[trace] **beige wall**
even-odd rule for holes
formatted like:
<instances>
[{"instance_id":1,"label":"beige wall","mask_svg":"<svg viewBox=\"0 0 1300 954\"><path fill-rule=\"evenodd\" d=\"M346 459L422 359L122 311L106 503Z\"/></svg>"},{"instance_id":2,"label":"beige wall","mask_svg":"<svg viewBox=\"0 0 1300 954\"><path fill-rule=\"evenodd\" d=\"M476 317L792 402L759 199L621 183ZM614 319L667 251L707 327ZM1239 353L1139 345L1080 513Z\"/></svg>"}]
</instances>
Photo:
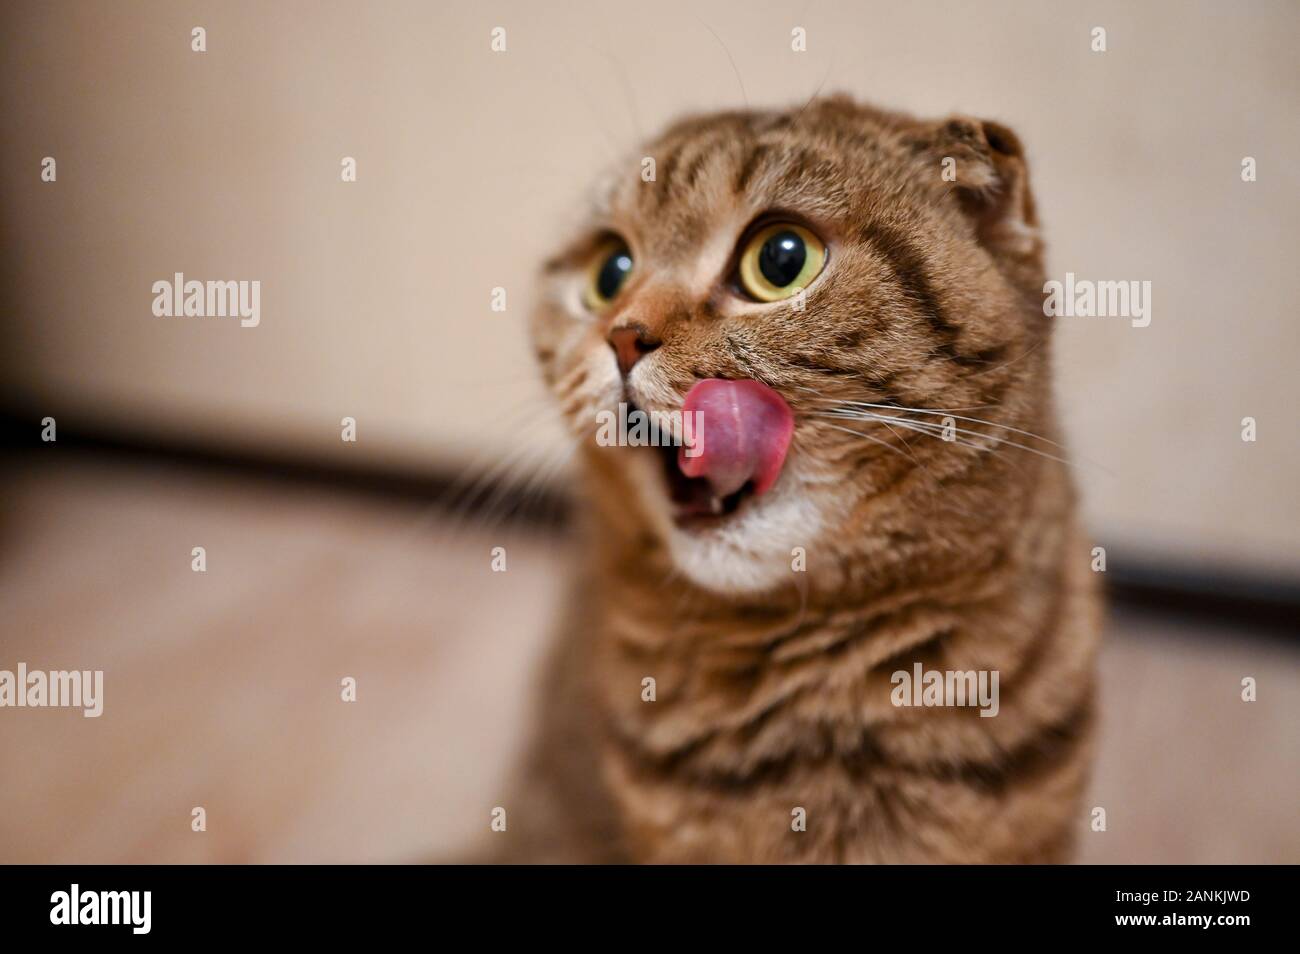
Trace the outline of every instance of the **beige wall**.
<instances>
[{"instance_id":1,"label":"beige wall","mask_svg":"<svg viewBox=\"0 0 1300 954\"><path fill-rule=\"evenodd\" d=\"M0 207L6 240L0 274L7 329L1 380L6 398L61 417L289 452L362 455L377 463L419 466L500 455L520 443L544 451L550 435L521 336L536 262L564 233L576 200L593 173L682 110L798 102L821 86L927 114L962 111L1008 121L1027 143L1055 274L1153 282L1153 323L1138 330L1121 321L1063 320L1059 338L1062 404L1077 457L1091 519L1101 540L1300 570L1299 453L1292 416L1296 402L1300 107L1294 46L1300 11L1295 3L805 3L510 4L339 3L6 4L0 42ZM262 325L154 318L150 285L179 271L198 279L261 280ZM339 442L338 420L357 417L360 443ZM507 27L509 52L489 52L489 29ZM1109 52L1089 52L1089 29L1107 27ZM359 182L339 182L341 157L357 157ZM1242 416L1259 419L1259 442L1239 440ZM509 289L508 313L488 309L494 285ZM1259 182L1239 181L1244 155L1258 158ZM807 27L808 53L789 50L792 26ZM190 52L190 28L206 27L208 52ZM57 158L58 183L40 182L40 160Z\"/></svg>"}]
</instances>

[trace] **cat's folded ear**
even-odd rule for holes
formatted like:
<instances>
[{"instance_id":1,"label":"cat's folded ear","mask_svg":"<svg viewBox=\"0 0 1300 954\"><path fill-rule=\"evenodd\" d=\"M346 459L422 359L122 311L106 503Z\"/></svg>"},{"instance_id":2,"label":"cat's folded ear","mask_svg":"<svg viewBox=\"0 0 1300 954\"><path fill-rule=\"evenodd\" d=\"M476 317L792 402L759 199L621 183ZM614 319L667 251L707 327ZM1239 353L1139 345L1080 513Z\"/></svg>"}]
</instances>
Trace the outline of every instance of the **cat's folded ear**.
<instances>
[{"instance_id":1,"label":"cat's folded ear","mask_svg":"<svg viewBox=\"0 0 1300 954\"><path fill-rule=\"evenodd\" d=\"M1029 185L1027 167L1022 144L1013 131L995 122L958 116L945 120L928 130L923 148L937 160L940 179L954 189L963 209L973 222L981 242L997 254L1019 256L1035 256L1041 249L1036 211Z\"/></svg>"}]
</instances>

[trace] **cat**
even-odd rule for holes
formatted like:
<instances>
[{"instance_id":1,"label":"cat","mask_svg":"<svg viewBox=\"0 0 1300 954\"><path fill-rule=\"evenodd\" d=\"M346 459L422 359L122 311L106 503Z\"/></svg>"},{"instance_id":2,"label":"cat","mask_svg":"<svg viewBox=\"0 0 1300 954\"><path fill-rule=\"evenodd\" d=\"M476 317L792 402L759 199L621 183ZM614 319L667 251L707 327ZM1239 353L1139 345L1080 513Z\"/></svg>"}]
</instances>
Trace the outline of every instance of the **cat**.
<instances>
[{"instance_id":1,"label":"cat","mask_svg":"<svg viewBox=\"0 0 1300 954\"><path fill-rule=\"evenodd\" d=\"M928 122L837 96L817 98L796 109L732 111L686 118L670 128L599 188L588 228L546 263L530 334L543 377L579 447L577 503L583 564L542 681L536 735L495 847L501 860L570 862L729 863L1065 862L1086 819L1081 802L1093 745L1094 673L1102 610L1054 412L1040 232L1020 139L1003 125L965 117ZM698 448L602 446L593 439L596 417L621 403L651 413L703 412ZM899 705L894 674L918 672L994 674L1000 697L992 719L972 705Z\"/></svg>"}]
</instances>

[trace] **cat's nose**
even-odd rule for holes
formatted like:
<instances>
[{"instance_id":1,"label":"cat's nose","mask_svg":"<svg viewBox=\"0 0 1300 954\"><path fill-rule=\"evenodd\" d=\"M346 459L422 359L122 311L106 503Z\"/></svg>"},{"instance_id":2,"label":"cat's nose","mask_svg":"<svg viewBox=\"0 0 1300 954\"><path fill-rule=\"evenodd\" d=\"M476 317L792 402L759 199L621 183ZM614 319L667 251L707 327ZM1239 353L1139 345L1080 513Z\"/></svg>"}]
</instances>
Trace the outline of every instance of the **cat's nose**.
<instances>
[{"instance_id":1,"label":"cat's nose","mask_svg":"<svg viewBox=\"0 0 1300 954\"><path fill-rule=\"evenodd\" d=\"M661 341L652 335L645 326L637 324L616 327L609 332L607 340L615 354L620 372L623 376L627 376L642 356L660 347Z\"/></svg>"}]
</instances>

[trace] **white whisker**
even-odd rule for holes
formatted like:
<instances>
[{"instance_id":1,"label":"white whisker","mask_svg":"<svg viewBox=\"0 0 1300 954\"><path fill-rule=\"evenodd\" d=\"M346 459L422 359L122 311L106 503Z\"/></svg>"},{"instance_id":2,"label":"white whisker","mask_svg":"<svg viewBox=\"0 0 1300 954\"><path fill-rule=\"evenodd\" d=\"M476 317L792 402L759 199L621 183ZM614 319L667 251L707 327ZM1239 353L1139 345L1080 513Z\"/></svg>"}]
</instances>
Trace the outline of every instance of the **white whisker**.
<instances>
[{"instance_id":1,"label":"white whisker","mask_svg":"<svg viewBox=\"0 0 1300 954\"><path fill-rule=\"evenodd\" d=\"M937 416L947 416L955 419L1004 429L1058 447L1062 447L1058 443L1032 432L997 422L980 419L953 413L949 410L941 409L924 409L904 407L899 405L873 404L868 402L849 401L839 401L838 404L845 406L871 408L920 414L927 414Z\"/></svg>"},{"instance_id":2,"label":"white whisker","mask_svg":"<svg viewBox=\"0 0 1300 954\"><path fill-rule=\"evenodd\" d=\"M923 421L915 421L895 416L877 415L868 412L854 413L847 409L837 412L815 412L812 416L824 418L869 421L880 423L895 423L918 432L940 437L946 432L962 434L1019 449L1072 467L1076 465L1070 460L1006 439L976 431L957 427L947 428L942 425ZM986 451L991 449L977 444L953 440L944 441L973 449Z\"/></svg>"}]
</instances>

